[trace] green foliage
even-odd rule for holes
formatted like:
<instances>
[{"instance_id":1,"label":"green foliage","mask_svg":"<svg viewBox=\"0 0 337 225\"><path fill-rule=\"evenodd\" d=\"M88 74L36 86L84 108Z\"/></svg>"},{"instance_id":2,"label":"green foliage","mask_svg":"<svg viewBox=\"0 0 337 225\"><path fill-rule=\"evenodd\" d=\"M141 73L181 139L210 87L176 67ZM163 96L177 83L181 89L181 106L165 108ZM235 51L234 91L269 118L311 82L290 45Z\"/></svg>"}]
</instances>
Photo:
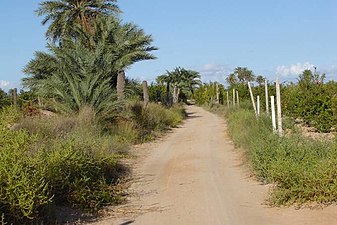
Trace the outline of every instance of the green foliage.
<instances>
[{"instance_id":1,"label":"green foliage","mask_svg":"<svg viewBox=\"0 0 337 225\"><path fill-rule=\"evenodd\" d=\"M282 89L283 106L285 114L294 118L301 118L307 124L318 129L318 131L325 132L329 132L332 128L336 129L337 125L337 113L336 109L337 101L336 93L337 89L337 84L333 81L324 84L324 75L322 76L312 74L308 69L299 77L298 85L291 84L286 86Z\"/></svg>"},{"instance_id":2,"label":"green foliage","mask_svg":"<svg viewBox=\"0 0 337 225\"><path fill-rule=\"evenodd\" d=\"M7 106L9 107L2 108L0 111L0 129L6 129L14 124L20 117L20 112L12 106Z\"/></svg>"},{"instance_id":3,"label":"green foliage","mask_svg":"<svg viewBox=\"0 0 337 225\"><path fill-rule=\"evenodd\" d=\"M56 116L49 118L24 118L15 126L16 131L8 129L8 124L13 124L19 118L17 112L10 108L1 111L0 116L1 121L0 128L0 208L5 221L19 223L34 222L42 216L46 216L45 211L52 204L64 204L80 208L87 208L91 210L98 210L104 205L121 202L123 193L117 186L120 178L127 172L118 162L119 155L115 152L120 148L119 143L113 142L115 137L103 133L94 116L91 109L82 110L80 114L72 117Z\"/></svg>"},{"instance_id":4,"label":"green foliage","mask_svg":"<svg viewBox=\"0 0 337 225\"><path fill-rule=\"evenodd\" d=\"M39 8L36 12L38 16L45 16L41 23L44 25L50 22L49 26L46 33L46 37L54 41L61 41L65 38L73 37L73 38L77 36L77 32L76 28L79 27L87 32L92 34L95 32L94 27L95 20L99 17L113 15L121 12L116 4L116 0L103 0L105 1L93 0L89 1L83 0L76 1L58 0L53 0L51 1L44 1L39 4Z\"/></svg>"},{"instance_id":5,"label":"green foliage","mask_svg":"<svg viewBox=\"0 0 337 225\"><path fill-rule=\"evenodd\" d=\"M4 107L9 106L11 103L11 99L9 95L3 90L0 87L0 109Z\"/></svg>"},{"instance_id":6,"label":"green foliage","mask_svg":"<svg viewBox=\"0 0 337 225\"><path fill-rule=\"evenodd\" d=\"M315 128L320 132L330 132L337 129L337 83L334 81L324 82L325 75L313 74L310 70L306 70L299 76L298 83L283 83L281 86L281 98L283 114L294 119L301 119L305 124ZM230 105L232 102L232 88L239 92L240 102L247 102L251 101L248 86L243 78L239 79L237 75L233 73L226 78L227 82L231 85L228 87L229 99ZM212 82L201 86L195 93L196 103L200 105L210 104L210 105L214 104L215 94L215 89ZM260 96L261 102L261 112L265 111L265 89L263 83L264 80L262 76L257 76L256 80L259 84L254 86L254 83L251 84L254 97ZM268 83L268 91L270 96L276 96L275 83ZM227 104L223 101L224 91L222 89L222 103Z\"/></svg>"},{"instance_id":7,"label":"green foliage","mask_svg":"<svg viewBox=\"0 0 337 225\"><path fill-rule=\"evenodd\" d=\"M151 102L165 102L166 100L166 95L167 95L166 91L166 87L163 85L151 83L152 84L148 86L149 98Z\"/></svg>"},{"instance_id":8,"label":"green foliage","mask_svg":"<svg viewBox=\"0 0 337 225\"><path fill-rule=\"evenodd\" d=\"M109 203L112 203L116 199L113 191L109 192L109 185L115 183L117 178L116 173L117 162L115 156L102 151L102 149L94 149L92 141L86 141L86 143L80 143L79 140L65 140L65 142L59 144L55 143L53 144L52 148L46 149L40 152L39 158L44 161L44 176L50 186L51 193L53 193L55 202L59 204L70 204L75 207L88 208L92 210L96 210ZM100 155L95 151L100 151L101 155Z\"/></svg>"},{"instance_id":9,"label":"green foliage","mask_svg":"<svg viewBox=\"0 0 337 225\"><path fill-rule=\"evenodd\" d=\"M115 108L114 100L116 99L115 95L111 89L110 82L111 78L110 75L111 59L110 55L105 53L106 49L102 46L97 48L93 52L85 46L80 43L66 42L61 48L54 45L48 45L51 52L49 56L52 60L54 68L52 73L47 75L46 79L40 79L34 76L30 78L25 79L25 83L37 92L38 94L47 98L53 98L58 101L53 103L57 110L68 112L78 111L85 106L90 106L98 113L104 114L111 113ZM37 58L31 61L27 66L25 70L26 73L37 74L36 69L36 64L42 67L44 66L39 64L44 62L37 53ZM47 64L46 66L51 66Z\"/></svg>"},{"instance_id":10,"label":"green foliage","mask_svg":"<svg viewBox=\"0 0 337 225\"><path fill-rule=\"evenodd\" d=\"M17 119L17 113L10 109L6 109L0 113L0 185L0 211L4 213L3 220L22 221L28 221L37 217L39 210L50 203L52 198L48 190L48 185L39 168L43 161L38 160L30 153L29 148L35 142L34 137L30 136L25 130L15 131L8 129L8 124L12 124Z\"/></svg>"},{"instance_id":11,"label":"green foliage","mask_svg":"<svg viewBox=\"0 0 337 225\"><path fill-rule=\"evenodd\" d=\"M157 82L161 85L165 84L170 86L172 90L171 90L173 97L173 103L178 103L180 94L187 97L187 96L192 97L196 88L202 85L200 78L201 78L200 74L197 71L189 70L180 67L176 67L173 71L167 71L167 73L163 75L157 77Z\"/></svg>"},{"instance_id":12,"label":"green foliage","mask_svg":"<svg viewBox=\"0 0 337 225\"><path fill-rule=\"evenodd\" d=\"M179 105L175 105L174 107L168 108L158 104L150 103L144 108L142 102L132 102L127 109L130 113L130 118L133 122L134 127L138 132L138 140L142 141L152 139L156 134L161 132L171 127L175 127L183 120L185 113L183 107Z\"/></svg>"},{"instance_id":13,"label":"green foliage","mask_svg":"<svg viewBox=\"0 0 337 225\"><path fill-rule=\"evenodd\" d=\"M228 125L230 134L236 145L246 150L247 156L256 175L262 182L276 184L269 200L271 204L280 205L302 204L308 202L314 202L326 204L336 202L337 196L337 182L336 178L337 170L336 164L337 152L337 141L325 142L309 140L302 137L294 131L281 138L273 133L270 126L271 122L269 118L265 117L260 117L258 121L251 110L240 110L232 112L228 116Z\"/></svg>"},{"instance_id":14,"label":"green foliage","mask_svg":"<svg viewBox=\"0 0 337 225\"><path fill-rule=\"evenodd\" d=\"M64 39L61 46L53 44L48 45L49 53L37 52L35 58L28 63L23 71L31 77L23 79L25 85L31 89L36 91L36 94L51 100L50 102L55 110L69 113L78 111L85 106L91 106L97 113L108 117L114 113L116 106L120 106L120 103L116 102L116 96L114 92L116 81L118 71L126 69L132 64L139 61L156 58L149 52L158 49L151 46L152 38L150 35L146 35L143 30L132 24L123 24L119 21L111 17L95 20L96 28L95 36L80 30L76 42L72 39Z\"/></svg>"},{"instance_id":15,"label":"green foliage","mask_svg":"<svg viewBox=\"0 0 337 225\"><path fill-rule=\"evenodd\" d=\"M211 82L208 84L204 84L197 89L195 90L194 97L196 104L201 105L208 105L206 104L212 105L215 103L216 99L216 82ZM226 104L225 95L226 97L226 91L223 85L222 84L218 84L219 90L220 95L219 96L220 103L225 104Z\"/></svg>"},{"instance_id":16,"label":"green foliage","mask_svg":"<svg viewBox=\"0 0 337 225\"><path fill-rule=\"evenodd\" d=\"M236 85L245 83L255 81L255 76L252 70L250 70L246 67L239 67L235 68L233 73L229 74L227 78L226 77L226 82L232 87L236 86ZM259 78L260 80L260 75Z\"/></svg>"}]
</instances>

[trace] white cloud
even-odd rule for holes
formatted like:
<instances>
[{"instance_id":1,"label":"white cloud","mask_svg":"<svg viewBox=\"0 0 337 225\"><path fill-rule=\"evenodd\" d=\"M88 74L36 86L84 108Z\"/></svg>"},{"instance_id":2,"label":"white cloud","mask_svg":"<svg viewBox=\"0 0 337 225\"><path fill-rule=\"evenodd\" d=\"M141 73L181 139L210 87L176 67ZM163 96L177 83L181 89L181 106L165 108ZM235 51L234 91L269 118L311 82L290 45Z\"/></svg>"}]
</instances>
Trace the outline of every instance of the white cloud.
<instances>
[{"instance_id":1,"label":"white cloud","mask_svg":"<svg viewBox=\"0 0 337 225\"><path fill-rule=\"evenodd\" d=\"M6 87L10 86L10 82L4 80L0 80L0 88L8 88Z\"/></svg>"},{"instance_id":2,"label":"white cloud","mask_svg":"<svg viewBox=\"0 0 337 225\"><path fill-rule=\"evenodd\" d=\"M216 81L222 83L226 82L225 81L225 77L233 71L233 69L228 66L218 64L208 63L210 64L205 64L199 71L201 75L201 78L203 82Z\"/></svg>"},{"instance_id":3,"label":"white cloud","mask_svg":"<svg viewBox=\"0 0 337 225\"><path fill-rule=\"evenodd\" d=\"M282 77L289 77L296 76L300 75L303 71L309 69L309 70L314 68L314 65L308 62L304 62L306 63L300 63L294 64L290 66L286 66L282 65L283 66L278 66L276 69L276 74Z\"/></svg>"}]
</instances>

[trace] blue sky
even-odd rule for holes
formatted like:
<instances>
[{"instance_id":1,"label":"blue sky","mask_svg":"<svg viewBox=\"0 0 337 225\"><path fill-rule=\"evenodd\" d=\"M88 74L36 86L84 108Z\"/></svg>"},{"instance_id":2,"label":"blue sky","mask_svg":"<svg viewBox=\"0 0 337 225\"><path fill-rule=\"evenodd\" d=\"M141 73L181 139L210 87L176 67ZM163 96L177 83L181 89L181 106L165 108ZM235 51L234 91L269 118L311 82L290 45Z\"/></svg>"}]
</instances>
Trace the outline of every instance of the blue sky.
<instances>
[{"instance_id":1,"label":"blue sky","mask_svg":"<svg viewBox=\"0 0 337 225\"><path fill-rule=\"evenodd\" d=\"M326 72L328 79L337 79L337 0L282 0L277 1L265 0L211 0L207 1L191 0L173 0L169 1L147 0L140 1L132 0L121 0L118 4L124 13L120 17L126 22L134 22L144 29L146 33L153 35L154 45L160 48L155 53L157 60L136 63L127 72L127 76L141 80L145 79L151 81L156 77L177 66L181 66L199 71L204 81L216 80L224 83L225 76L238 66L245 66L253 70L255 74L265 76L272 80L279 75L283 81L296 79L299 73L305 69L312 69L315 65L319 72ZM13 87L19 87L21 78L25 76L21 71L24 66L33 56L36 50L44 50L46 42L44 35L46 28L41 25L41 19L34 14L34 10L38 8L38 0L0 0L0 25L1 29L0 42L0 87L7 89Z\"/></svg>"}]
</instances>

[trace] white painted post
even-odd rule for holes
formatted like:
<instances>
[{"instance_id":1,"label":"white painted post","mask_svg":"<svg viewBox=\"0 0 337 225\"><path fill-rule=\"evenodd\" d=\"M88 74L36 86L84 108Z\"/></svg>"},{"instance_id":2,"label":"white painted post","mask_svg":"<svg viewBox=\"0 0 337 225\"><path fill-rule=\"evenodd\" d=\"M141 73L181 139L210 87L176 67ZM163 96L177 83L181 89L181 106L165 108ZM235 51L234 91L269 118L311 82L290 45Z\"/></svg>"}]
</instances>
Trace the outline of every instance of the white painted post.
<instances>
[{"instance_id":1,"label":"white painted post","mask_svg":"<svg viewBox=\"0 0 337 225\"><path fill-rule=\"evenodd\" d=\"M273 132L276 133L276 122L275 107L275 103L274 96L270 96L271 100L271 106L272 120L272 124Z\"/></svg>"},{"instance_id":2,"label":"white painted post","mask_svg":"<svg viewBox=\"0 0 337 225\"><path fill-rule=\"evenodd\" d=\"M229 110L230 105L229 107L229 92L227 90L226 94L227 92L227 107Z\"/></svg>"},{"instance_id":3,"label":"white painted post","mask_svg":"<svg viewBox=\"0 0 337 225\"><path fill-rule=\"evenodd\" d=\"M238 108L240 106L239 95L238 91L236 91L237 103Z\"/></svg>"},{"instance_id":4,"label":"white painted post","mask_svg":"<svg viewBox=\"0 0 337 225\"><path fill-rule=\"evenodd\" d=\"M268 83L266 77L265 79L265 92L266 106L266 112L268 116L269 114L269 103L268 88Z\"/></svg>"},{"instance_id":5,"label":"white painted post","mask_svg":"<svg viewBox=\"0 0 337 225\"><path fill-rule=\"evenodd\" d=\"M279 136L283 136L282 122L282 118L281 103L280 85L279 79L277 76L276 83L276 92L277 108L278 125L278 132Z\"/></svg>"},{"instance_id":6,"label":"white painted post","mask_svg":"<svg viewBox=\"0 0 337 225\"><path fill-rule=\"evenodd\" d=\"M248 82L248 85L250 93L251 99L253 106L256 117L257 116L256 105L255 107L255 102L253 94L251 87L250 82Z\"/></svg>"},{"instance_id":7,"label":"white painted post","mask_svg":"<svg viewBox=\"0 0 337 225\"><path fill-rule=\"evenodd\" d=\"M257 96L257 115L260 116L260 96Z\"/></svg>"},{"instance_id":8,"label":"white painted post","mask_svg":"<svg viewBox=\"0 0 337 225\"><path fill-rule=\"evenodd\" d=\"M235 108L235 89L233 89L233 108Z\"/></svg>"}]
</instances>

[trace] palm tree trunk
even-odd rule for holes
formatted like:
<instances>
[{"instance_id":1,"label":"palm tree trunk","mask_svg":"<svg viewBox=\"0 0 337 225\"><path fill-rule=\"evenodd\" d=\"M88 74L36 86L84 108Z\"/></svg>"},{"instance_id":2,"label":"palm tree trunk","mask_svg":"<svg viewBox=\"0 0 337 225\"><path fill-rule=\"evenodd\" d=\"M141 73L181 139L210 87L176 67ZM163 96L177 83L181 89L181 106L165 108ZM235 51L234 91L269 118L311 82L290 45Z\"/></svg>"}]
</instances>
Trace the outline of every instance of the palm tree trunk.
<instances>
[{"instance_id":1,"label":"palm tree trunk","mask_svg":"<svg viewBox=\"0 0 337 225\"><path fill-rule=\"evenodd\" d=\"M148 86L147 81L143 81L143 92L144 104L144 108L148 105L149 101Z\"/></svg>"},{"instance_id":2,"label":"palm tree trunk","mask_svg":"<svg viewBox=\"0 0 337 225\"><path fill-rule=\"evenodd\" d=\"M174 86L173 97L173 102L174 104L178 103L178 98L177 91L178 93L177 86Z\"/></svg>"},{"instance_id":3,"label":"palm tree trunk","mask_svg":"<svg viewBox=\"0 0 337 225\"><path fill-rule=\"evenodd\" d=\"M177 90L177 97L176 95L177 99L177 104L179 101L179 97L181 89L179 87Z\"/></svg>"},{"instance_id":4,"label":"palm tree trunk","mask_svg":"<svg viewBox=\"0 0 337 225\"><path fill-rule=\"evenodd\" d=\"M172 104L170 102L170 84L171 83L167 82L166 91L166 104L168 105Z\"/></svg>"},{"instance_id":5,"label":"palm tree trunk","mask_svg":"<svg viewBox=\"0 0 337 225\"><path fill-rule=\"evenodd\" d=\"M16 109L17 105L17 88L15 88L12 90L13 104Z\"/></svg>"},{"instance_id":6,"label":"palm tree trunk","mask_svg":"<svg viewBox=\"0 0 337 225\"><path fill-rule=\"evenodd\" d=\"M124 70L123 70L119 72L117 78L117 87L116 85L117 91L117 95L119 100L124 99L125 95L125 74Z\"/></svg>"}]
</instances>

